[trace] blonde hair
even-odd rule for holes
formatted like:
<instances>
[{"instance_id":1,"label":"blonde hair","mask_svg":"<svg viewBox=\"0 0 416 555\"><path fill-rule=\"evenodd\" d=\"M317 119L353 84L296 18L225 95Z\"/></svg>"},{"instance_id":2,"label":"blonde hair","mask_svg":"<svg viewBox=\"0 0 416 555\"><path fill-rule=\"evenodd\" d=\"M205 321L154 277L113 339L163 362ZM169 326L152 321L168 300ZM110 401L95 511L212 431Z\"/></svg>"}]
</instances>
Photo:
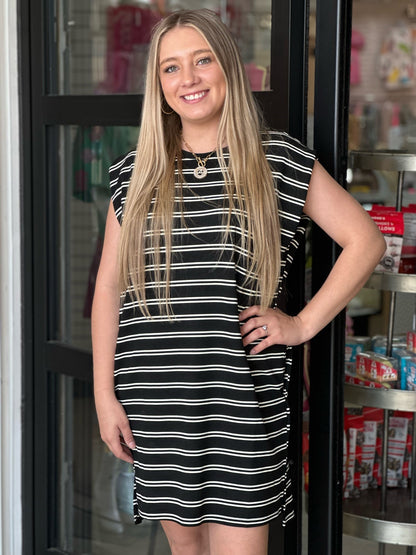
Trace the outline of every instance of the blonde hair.
<instances>
[{"instance_id":1,"label":"blonde hair","mask_svg":"<svg viewBox=\"0 0 416 555\"><path fill-rule=\"evenodd\" d=\"M236 216L242 231L242 248L248 252L248 272L246 283L251 289L253 299L265 308L273 302L280 271L280 227L272 174L263 149L259 110L252 94L238 48L229 30L215 13L206 9L177 11L166 17L155 28L149 50L141 125L134 167L127 196L122 223L119 257L120 269L120 284L122 291L128 290L137 301L143 313L149 316L146 300L145 279L145 260L152 264L156 296L159 300L159 311L171 314L169 287L171 272L171 237L175 190L175 160L178 160L178 185L184 182L181 170L181 121L176 112L168 113L171 109L164 98L159 79L159 51L162 38L171 29L184 26L193 28L201 34L213 52L225 76L226 94L218 131L217 150L220 166L223 173L228 200L227 235L229 231L232 214ZM225 162L222 145L228 145L229 163Z\"/></svg>"}]
</instances>

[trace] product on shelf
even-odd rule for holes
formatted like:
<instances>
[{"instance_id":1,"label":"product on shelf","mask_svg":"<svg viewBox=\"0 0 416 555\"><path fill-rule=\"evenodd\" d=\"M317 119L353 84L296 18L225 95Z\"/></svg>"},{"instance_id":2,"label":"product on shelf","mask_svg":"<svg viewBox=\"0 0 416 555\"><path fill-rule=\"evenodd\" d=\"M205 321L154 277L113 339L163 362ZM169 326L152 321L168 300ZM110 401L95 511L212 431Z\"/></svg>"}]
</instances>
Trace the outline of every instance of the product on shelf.
<instances>
[{"instance_id":1,"label":"product on shelf","mask_svg":"<svg viewBox=\"0 0 416 555\"><path fill-rule=\"evenodd\" d=\"M399 270L400 273L412 274L416 273L416 205L410 204L409 206L402 208L404 220L404 231L402 248L401 259Z\"/></svg>"},{"instance_id":2,"label":"product on shelf","mask_svg":"<svg viewBox=\"0 0 416 555\"><path fill-rule=\"evenodd\" d=\"M345 376L345 382L355 385L359 385L374 388L391 389L394 383L390 382L386 382L382 383L378 382L368 379L363 378L363 377L346 373Z\"/></svg>"},{"instance_id":3,"label":"product on shelf","mask_svg":"<svg viewBox=\"0 0 416 555\"><path fill-rule=\"evenodd\" d=\"M357 354L356 361L356 371L357 375L380 383L389 382L395 382L398 378L397 363L396 359L370 351Z\"/></svg>"},{"instance_id":4,"label":"product on shelf","mask_svg":"<svg viewBox=\"0 0 416 555\"><path fill-rule=\"evenodd\" d=\"M408 431L408 419L401 417L389 417L389 424L388 458L387 469L387 486L390 487L405 486L408 484L403 482L403 468L406 446Z\"/></svg>"},{"instance_id":5,"label":"product on shelf","mask_svg":"<svg viewBox=\"0 0 416 555\"><path fill-rule=\"evenodd\" d=\"M377 353L386 355L387 341L387 337L384 335L374 335L371 340L371 350ZM406 335L396 335L398 336L393 336L392 341L392 350L399 348L407 349L407 340Z\"/></svg>"},{"instance_id":6,"label":"product on shelf","mask_svg":"<svg viewBox=\"0 0 416 555\"><path fill-rule=\"evenodd\" d=\"M383 424L384 420L383 415L383 410L378 408L370 407L363 407L363 412L364 426L375 427L376 437L374 453L374 458L372 468L372 476L368 480L370 487L376 487L381 484L382 478L382 454L383 432ZM369 459L368 455L367 459Z\"/></svg>"},{"instance_id":7,"label":"product on shelf","mask_svg":"<svg viewBox=\"0 0 416 555\"><path fill-rule=\"evenodd\" d=\"M355 362L357 354L364 351L369 350L371 343L371 338L367 336L347 336L345 344L345 362Z\"/></svg>"},{"instance_id":8,"label":"product on shelf","mask_svg":"<svg viewBox=\"0 0 416 555\"><path fill-rule=\"evenodd\" d=\"M400 212L403 214L403 239L401 249L400 263L398 268L399 273L413 274L416 273L416 204L410 204L402 208ZM371 211L377 213L384 212L382 213L396 212L395 207L373 204Z\"/></svg>"},{"instance_id":9,"label":"product on shelf","mask_svg":"<svg viewBox=\"0 0 416 555\"><path fill-rule=\"evenodd\" d=\"M404 487L408 485L408 481L411 477L412 459L412 450L413 428L413 412L398 411L394 411L393 416L406 418L408 422L407 427L407 434L403 465L402 478L401 482Z\"/></svg>"},{"instance_id":10,"label":"product on shelf","mask_svg":"<svg viewBox=\"0 0 416 555\"><path fill-rule=\"evenodd\" d=\"M369 214L377 225L385 237L387 248L381 260L375 270L381 272L386 271L398 273L400 263L403 240L404 228L404 222L403 213L395 210L384 210L371 209Z\"/></svg>"},{"instance_id":11,"label":"product on shelf","mask_svg":"<svg viewBox=\"0 0 416 555\"><path fill-rule=\"evenodd\" d=\"M362 413L362 409L356 409L346 408L344 411L344 425L347 435L348 445L347 474L344 495L347 498L355 498L359 496L361 488L362 478L362 448L364 441L364 422Z\"/></svg>"},{"instance_id":12,"label":"product on shelf","mask_svg":"<svg viewBox=\"0 0 416 555\"><path fill-rule=\"evenodd\" d=\"M364 439L362 449L361 483L361 490L367 489L373 482L373 469L375 457L377 436L377 423L373 421L364 420Z\"/></svg>"}]
</instances>

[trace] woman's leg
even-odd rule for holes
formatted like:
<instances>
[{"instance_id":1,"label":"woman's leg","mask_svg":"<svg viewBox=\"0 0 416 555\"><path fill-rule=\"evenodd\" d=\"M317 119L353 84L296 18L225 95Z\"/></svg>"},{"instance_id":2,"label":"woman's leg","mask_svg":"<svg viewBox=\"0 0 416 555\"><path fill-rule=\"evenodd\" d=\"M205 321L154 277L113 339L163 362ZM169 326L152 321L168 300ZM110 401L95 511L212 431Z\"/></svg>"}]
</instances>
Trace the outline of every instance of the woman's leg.
<instances>
[{"instance_id":1,"label":"woman's leg","mask_svg":"<svg viewBox=\"0 0 416 555\"><path fill-rule=\"evenodd\" d=\"M208 533L207 524L203 524L198 526L187 527L171 521L160 521L169 543L171 549L172 555L209 555Z\"/></svg>"},{"instance_id":2,"label":"woman's leg","mask_svg":"<svg viewBox=\"0 0 416 555\"><path fill-rule=\"evenodd\" d=\"M209 551L209 555L267 555L268 545L268 524L256 527L236 527L213 523L208 523Z\"/></svg>"}]
</instances>

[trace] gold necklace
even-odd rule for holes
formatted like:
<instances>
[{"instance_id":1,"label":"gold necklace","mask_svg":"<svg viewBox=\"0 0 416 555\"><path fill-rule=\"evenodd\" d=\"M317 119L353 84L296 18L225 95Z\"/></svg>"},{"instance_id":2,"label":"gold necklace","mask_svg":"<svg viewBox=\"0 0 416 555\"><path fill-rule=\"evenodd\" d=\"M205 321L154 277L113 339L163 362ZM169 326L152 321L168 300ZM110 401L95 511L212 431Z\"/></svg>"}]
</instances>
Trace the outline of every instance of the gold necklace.
<instances>
[{"instance_id":1,"label":"gold necklace","mask_svg":"<svg viewBox=\"0 0 416 555\"><path fill-rule=\"evenodd\" d=\"M216 153L216 149L215 149L203 159L202 159L197 155L194 152L190 145L183 139L184 143L187 148L192 154L197 161L198 163L197 167L195 168L193 172L194 176L198 179L203 179L207 174L206 162L215 151Z\"/></svg>"}]
</instances>

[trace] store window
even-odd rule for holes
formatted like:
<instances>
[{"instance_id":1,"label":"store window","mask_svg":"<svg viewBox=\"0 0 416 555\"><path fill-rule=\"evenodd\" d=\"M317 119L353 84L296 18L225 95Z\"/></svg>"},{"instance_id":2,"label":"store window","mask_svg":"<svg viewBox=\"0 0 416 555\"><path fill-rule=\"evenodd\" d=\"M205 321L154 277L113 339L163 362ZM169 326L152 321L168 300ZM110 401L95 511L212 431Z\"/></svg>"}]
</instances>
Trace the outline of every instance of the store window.
<instances>
[{"instance_id":1,"label":"store window","mask_svg":"<svg viewBox=\"0 0 416 555\"><path fill-rule=\"evenodd\" d=\"M50 332L50 338L83 349L91 349L90 324L92 301L97 273L103 244L105 225L110 196L108 173L109 166L120 156L136 148L139 127L113 126L62 126L50 128L48 134L51 155L49 161L51 179L59 186L51 187L54 212L58 214L59 227L53 235L56 242L53 273L56 277L56 287L50 290L52 297L50 305L56 307L53 328Z\"/></svg>"},{"instance_id":2,"label":"store window","mask_svg":"<svg viewBox=\"0 0 416 555\"><path fill-rule=\"evenodd\" d=\"M183 8L208 8L220 14L223 20L232 29L241 50L251 85L254 91L270 90L271 0L243 1L234 1L211 0L207 2L196 2L172 0L150 0L146 2L103 0L94 0L87 2L80 0L67 0L63 2L56 2L54 23L50 30L51 57L57 59L58 70L50 75L49 93L78 95L143 93L145 64L152 28L167 13Z\"/></svg>"},{"instance_id":3,"label":"store window","mask_svg":"<svg viewBox=\"0 0 416 555\"><path fill-rule=\"evenodd\" d=\"M136 555L140 553L148 555L169 555L170 551L166 538L158 522L144 521L139 527L133 523L133 474L131 465L114 457L101 440L97 426L91 384L71 377L52 374L49 380L49 389L56 399L54 425L49 432L55 438L53 456L59 461L58 474L50 483L49 523L49 546L66 553L98 555Z\"/></svg>"},{"instance_id":4,"label":"store window","mask_svg":"<svg viewBox=\"0 0 416 555\"><path fill-rule=\"evenodd\" d=\"M350 192L369 210L376 221L385 220L383 228L390 249L368 285L350 303L347 314L346 373L344 425L345 435L344 532L343 554L348 555L361 551L384 553L412 552L416 542L416 528L412 508L414 501L414 453L416 422L416 401L414 388L412 374L405 360L411 355L407 350L406 334L415 329L416 256L415 221L416 181L416 120L416 4L405 0L395 0L376 3L370 0L354 0L351 45L349 150L370 153L367 160L360 154L350 156L351 164L347 179ZM404 151L411 158L405 172L400 156ZM381 364L391 363L391 374L380 373ZM389 159L389 165L403 170L401 176L386 166ZM365 360L371 361L371 373L364 368ZM359 364L361 350L368 351ZM390 280L398 278L394 285ZM407 288L402 285L408 279Z\"/></svg>"},{"instance_id":5,"label":"store window","mask_svg":"<svg viewBox=\"0 0 416 555\"><path fill-rule=\"evenodd\" d=\"M56 473L49 476L49 545L66 552L77 553L128 555L139 552L162 555L170 553L166 540L158 523L146 523L136 527L133 522L133 477L131 465L119 460L112 455L100 438L93 400L92 385L87 374L81 379L53 371L48 378L48 395L51 400L48 436L54 440L49 443L49 459L57 461ZM91 349L90 323L92 296L102 248L106 215L110 198L108 167L118 157L135 148L138 127L106 126L57 126L48 129L47 140L50 146L49 175L52 182L50 202L54 205L58 224L54 238L54 268L51 274L56 276L56 286L50 289L50 305L57 309L50 321L56 324L50 329L50 339L86 351Z\"/></svg>"}]
</instances>

